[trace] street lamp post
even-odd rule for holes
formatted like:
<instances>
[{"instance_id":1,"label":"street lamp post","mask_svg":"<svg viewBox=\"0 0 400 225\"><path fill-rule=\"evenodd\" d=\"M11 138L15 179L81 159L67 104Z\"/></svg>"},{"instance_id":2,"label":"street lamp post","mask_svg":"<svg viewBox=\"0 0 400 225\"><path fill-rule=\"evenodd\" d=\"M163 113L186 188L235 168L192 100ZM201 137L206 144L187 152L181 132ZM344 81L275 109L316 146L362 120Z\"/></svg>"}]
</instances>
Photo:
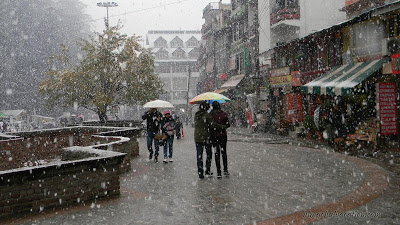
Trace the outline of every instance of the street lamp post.
<instances>
[{"instance_id":1,"label":"street lamp post","mask_svg":"<svg viewBox=\"0 0 400 225\"><path fill-rule=\"evenodd\" d=\"M109 25L109 17L108 8L111 7L116 7L119 5L115 2L101 2L97 3L97 6L100 7L105 7L107 12L106 23L106 28L108 31Z\"/></svg>"},{"instance_id":2,"label":"street lamp post","mask_svg":"<svg viewBox=\"0 0 400 225\"><path fill-rule=\"evenodd\" d=\"M191 71L189 66L188 71L188 76L187 91L187 97L186 112L186 125L188 125L189 121L189 99L190 85Z\"/></svg>"}]
</instances>

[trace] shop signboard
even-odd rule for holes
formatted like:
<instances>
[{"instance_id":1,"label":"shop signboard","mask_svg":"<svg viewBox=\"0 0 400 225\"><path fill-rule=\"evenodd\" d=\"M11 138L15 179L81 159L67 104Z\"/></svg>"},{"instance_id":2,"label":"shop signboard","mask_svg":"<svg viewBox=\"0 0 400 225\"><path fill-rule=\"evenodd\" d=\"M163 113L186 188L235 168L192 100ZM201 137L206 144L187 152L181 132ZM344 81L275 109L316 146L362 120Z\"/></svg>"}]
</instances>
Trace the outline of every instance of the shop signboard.
<instances>
[{"instance_id":1,"label":"shop signboard","mask_svg":"<svg viewBox=\"0 0 400 225\"><path fill-rule=\"evenodd\" d=\"M293 71L292 73L291 71L292 82L292 86L301 86L302 84L301 85L300 75L300 71Z\"/></svg>"},{"instance_id":2,"label":"shop signboard","mask_svg":"<svg viewBox=\"0 0 400 225\"><path fill-rule=\"evenodd\" d=\"M381 135L395 135L398 133L397 128L397 117L396 94L396 83L378 83L378 90L379 98L378 96L379 103L379 107L380 125Z\"/></svg>"},{"instance_id":3,"label":"shop signboard","mask_svg":"<svg viewBox=\"0 0 400 225\"><path fill-rule=\"evenodd\" d=\"M289 123L302 122L303 118L302 117L302 98L301 93L289 93L291 94L287 94L288 108L287 118Z\"/></svg>"},{"instance_id":4,"label":"shop signboard","mask_svg":"<svg viewBox=\"0 0 400 225\"><path fill-rule=\"evenodd\" d=\"M400 53L398 54L393 54L391 58L392 60L392 70L393 74L400 74Z\"/></svg>"},{"instance_id":5,"label":"shop signboard","mask_svg":"<svg viewBox=\"0 0 400 225\"><path fill-rule=\"evenodd\" d=\"M346 0L345 2L345 6L347 6L355 3L361 1L359 0Z\"/></svg>"},{"instance_id":6,"label":"shop signboard","mask_svg":"<svg viewBox=\"0 0 400 225\"><path fill-rule=\"evenodd\" d=\"M280 68L271 70L270 73L270 83L271 87L282 87L292 85L292 78L290 72L290 68L288 67L283 67L285 68Z\"/></svg>"}]
</instances>

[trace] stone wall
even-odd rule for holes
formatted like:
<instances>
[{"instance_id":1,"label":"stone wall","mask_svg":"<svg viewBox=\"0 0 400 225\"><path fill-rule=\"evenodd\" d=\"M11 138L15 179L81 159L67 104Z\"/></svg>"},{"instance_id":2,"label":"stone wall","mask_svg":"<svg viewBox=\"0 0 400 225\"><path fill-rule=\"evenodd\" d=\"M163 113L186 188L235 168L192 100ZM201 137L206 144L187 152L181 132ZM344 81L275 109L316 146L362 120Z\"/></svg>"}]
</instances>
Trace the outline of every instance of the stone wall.
<instances>
[{"instance_id":1,"label":"stone wall","mask_svg":"<svg viewBox=\"0 0 400 225\"><path fill-rule=\"evenodd\" d=\"M92 156L84 159L77 159L69 161L63 161L43 166L38 166L4 171L0 171L0 219L4 219L23 215L27 213L37 213L74 204L79 204L86 203L102 197L119 195L120 191L119 172L119 168L124 158L125 154L101 150L96 150L89 147L84 148L76 147L64 150L86 153L86 154L80 154L86 157L88 153ZM64 157L63 160L69 160Z\"/></svg>"},{"instance_id":2,"label":"stone wall","mask_svg":"<svg viewBox=\"0 0 400 225\"><path fill-rule=\"evenodd\" d=\"M140 133L140 129L123 127L85 127L80 126L66 128L16 133L0 136L0 220L11 217L20 216L26 213L36 213L75 204L81 204L101 198L119 194L120 185L119 180L119 174L131 169L130 160L139 153L139 148L137 138ZM34 162L45 159L47 163L43 165L27 166L26 162Z\"/></svg>"},{"instance_id":3,"label":"stone wall","mask_svg":"<svg viewBox=\"0 0 400 225\"><path fill-rule=\"evenodd\" d=\"M137 138L140 132L137 128L133 128L79 127L70 127L66 128L14 133L8 140L4 138L0 140L0 171L3 170L13 169L33 165L38 165L38 162L52 160L60 157L63 148L74 146L93 146L94 148L106 150L112 148L113 151L127 153L127 156L122 166L125 166L125 170L130 167L130 160L135 156L139 154L139 148ZM121 137L129 138L119 143L109 144L113 142L118 141Z\"/></svg>"}]
</instances>

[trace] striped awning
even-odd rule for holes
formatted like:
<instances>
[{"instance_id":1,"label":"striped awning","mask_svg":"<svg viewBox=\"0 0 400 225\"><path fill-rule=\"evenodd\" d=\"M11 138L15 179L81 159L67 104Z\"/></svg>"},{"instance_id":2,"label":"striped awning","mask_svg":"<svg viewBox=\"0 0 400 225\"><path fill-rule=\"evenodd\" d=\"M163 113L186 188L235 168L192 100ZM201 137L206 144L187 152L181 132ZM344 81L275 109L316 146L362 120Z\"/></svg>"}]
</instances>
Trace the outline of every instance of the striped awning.
<instances>
[{"instance_id":1,"label":"striped awning","mask_svg":"<svg viewBox=\"0 0 400 225\"><path fill-rule=\"evenodd\" d=\"M352 94L352 89L357 85L366 79L382 67L382 65L389 59L381 59L377 60L370 61L353 64L347 64L337 67L322 75L318 78L300 87L302 92L303 93L324 95L328 95L347 96Z\"/></svg>"},{"instance_id":2,"label":"striped awning","mask_svg":"<svg viewBox=\"0 0 400 225\"><path fill-rule=\"evenodd\" d=\"M221 87L222 88L235 88L240 82L244 77L246 75L242 74L240 75L236 75L229 78L229 80L224 83Z\"/></svg>"}]
</instances>

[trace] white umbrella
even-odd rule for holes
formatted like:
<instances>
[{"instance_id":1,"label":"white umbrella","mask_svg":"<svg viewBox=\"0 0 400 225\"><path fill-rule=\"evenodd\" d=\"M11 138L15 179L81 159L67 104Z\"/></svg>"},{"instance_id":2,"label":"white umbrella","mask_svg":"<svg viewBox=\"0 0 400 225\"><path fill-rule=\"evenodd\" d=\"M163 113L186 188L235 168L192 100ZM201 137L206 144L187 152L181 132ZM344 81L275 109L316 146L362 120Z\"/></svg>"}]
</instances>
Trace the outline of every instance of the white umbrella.
<instances>
[{"instance_id":1,"label":"white umbrella","mask_svg":"<svg viewBox=\"0 0 400 225\"><path fill-rule=\"evenodd\" d=\"M174 108L174 107L170 102L161 100L156 100L148 102L142 107L147 108Z\"/></svg>"}]
</instances>

